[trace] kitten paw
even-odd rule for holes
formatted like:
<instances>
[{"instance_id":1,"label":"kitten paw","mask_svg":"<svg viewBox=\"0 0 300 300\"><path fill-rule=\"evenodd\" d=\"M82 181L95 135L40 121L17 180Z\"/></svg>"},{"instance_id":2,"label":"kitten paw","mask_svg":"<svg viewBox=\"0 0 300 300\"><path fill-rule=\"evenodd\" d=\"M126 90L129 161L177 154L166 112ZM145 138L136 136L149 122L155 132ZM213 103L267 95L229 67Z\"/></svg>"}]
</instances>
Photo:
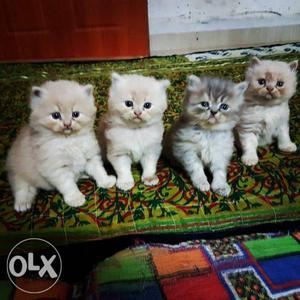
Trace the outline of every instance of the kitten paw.
<instances>
[{"instance_id":1,"label":"kitten paw","mask_svg":"<svg viewBox=\"0 0 300 300\"><path fill-rule=\"evenodd\" d=\"M244 164L248 166L253 166L257 164L258 162L258 157L256 156L247 156L243 155L241 159Z\"/></svg>"},{"instance_id":2,"label":"kitten paw","mask_svg":"<svg viewBox=\"0 0 300 300\"><path fill-rule=\"evenodd\" d=\"M298 149L297 148L296 144L292 143L285 145L280 145L279 148L281 151L286 152L294 152Z\"/></svg>"},{"instance_id":3,"label":"kitten paw","mask_svg":"<svg viewBox=\"0 0 300 300\"><path fill-rule=\"evenodd\" d=\"M229 185L227 184L225 184L221 186L220 185L215 187L212 184L212 190L217 194L221 196L225 196L225 197L229 196L231 189Z\"/></svg>"},{"instance_id":4,"label":"kitten paw","mask_svg":"<svg viewBox=\"0 0 300 300\"><path fill-rule=\"evenodd\" d=\"M198 182L196 185L194 182L194 186L198 189L203 192L209 191L210 189L210 184L206 181L202 181L204 182Z\"/></svg>"},{"instance_id":5,"label":"kitten paw","mask_svg":"<svg viewBox=\"0 0 300 300\"><path fill-rule=\"evenodd\" d=\"M119 180L119 178L116 182L116 186L120 189L124 191L127 191L133 188L134 186L134 181L132 180Z\"/></svg>"},{"instance_id":6,"label":"kitten paw","mask_svg":"<svg viewBox=\"0 0 300 300\"><path fill-rule=\"evenodd\" d=\"M108 175L107 177L100 182L97 182L97 185L102 188L110 188L114 186L116 182L116 177L112 175Z\"/></svg>"},{"instance_id":7,"label":"kitten paw","mask_svg":"<svg viewBox=\"0 0 300 300\"><path fill-rule=\"evenodd\" d=\"M32 205L32 202L30 201L21 201L23 202L19 201L21 202L15 202L14 205L14 209L18 212L24 212L30 209Z\"/></svg>"},{"instance_id":8,"label":"kitten paw","mask_svg":"<svg viewBox=\"0 0 300 300\"><path fill-rule=\"evenodd\" d=\"M142 177L142 180L145 185L150 186L154 186L158 184L159 183L159 179L155 174L154 176L148 177Z\"/></svg>"},{"instance_id":9,"label":"kitten paw","mask_svg":"<svg viewBox=\"0 0 300 300\"><path fill-rule=\"evenodd\" d=\"M65 203L72 207L78 207L82 206L85 202L85 196L80 192L66 196L68 197L64 197Z\"/></svg>"}]
</instances>

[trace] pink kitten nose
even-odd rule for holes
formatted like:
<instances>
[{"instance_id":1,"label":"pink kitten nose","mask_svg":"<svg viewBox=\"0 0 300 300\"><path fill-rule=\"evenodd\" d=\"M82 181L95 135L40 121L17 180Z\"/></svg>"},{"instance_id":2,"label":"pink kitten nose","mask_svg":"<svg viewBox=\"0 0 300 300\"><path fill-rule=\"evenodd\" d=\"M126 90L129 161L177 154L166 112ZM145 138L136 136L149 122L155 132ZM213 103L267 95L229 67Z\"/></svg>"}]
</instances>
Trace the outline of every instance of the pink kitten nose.
<instances>
[{"instance_id":1,"label":"pink kitten nose","mask_svg":"<svg viewBox=\"0 0 300 300\"><path fill-rule=\"evenodd\" d=\"M72 122L68 122L70 123L64 123L64 127L67 129L71 128Z\"/></svg>"},{"instance_id":2,"label":"pink kitten nose","mask_svg":"<svg viewBox=\"0 0 300 300\"><path fill-rule=\"evenodd\" d=\"M134 111L134 114L138 117L140 117L142 113L143 112L140 112Z\"/></svg>"},{"instance_id":3,"label":"pink kitten nose","mask_svg":"<svg viewBox=\"0 0 300 300\"><path fill-rule=\"evenodd\" d=\"M267 92L272 92L274 89L274 87L272 87L269 86L265 88L269 91Z\"/></svg>"}]
</instances>

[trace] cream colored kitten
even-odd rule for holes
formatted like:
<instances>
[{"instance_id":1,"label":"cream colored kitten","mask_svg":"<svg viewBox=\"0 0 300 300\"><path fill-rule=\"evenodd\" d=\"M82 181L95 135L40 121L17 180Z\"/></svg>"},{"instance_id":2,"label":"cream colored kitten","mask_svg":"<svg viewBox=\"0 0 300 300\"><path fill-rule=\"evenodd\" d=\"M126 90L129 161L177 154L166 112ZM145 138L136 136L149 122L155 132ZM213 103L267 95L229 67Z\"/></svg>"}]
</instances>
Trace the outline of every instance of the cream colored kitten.
<instances>
[{"instance_id":1,"label":"cream colored kitten","mask_svg":"<svg viewBox=\"0 0 300 300\"><path fill-rule=\"evenodd\" d=\"M117 187L125 191L131 189L134 185L134 179L131 172L131 164L140 162L143 168L142 181L147 185L155 185L160 181L156 175L156 170L157 162L161 152L161 143L164 130L163 121L163 114L167 107L167 100L166 89L170 83L168 80L157 80L151 77L146 77L138 75L120 75L114 72L112 75L112 82L109 93L108 107L108 111L102 118L99 125L98 136L99 141L106 153L107 158L114 168L117 174Z\"/></svg>"},{"instance_id":2,"label":"cream colored kitten","mask_svg":"<svg viewBox=\"0 0 300 300\"><path fill-rule=\"evenodd\" d=\"M115 185L115 176L108 176L102 164L99 148L93 128L96 112L96 108L94 104L93 89L92 85L81 85L73 81L48 81L40 87L32 87L31 102L31 112L29 124L22 128L20 133L10 149L7 160L7 168L9 180L14 194L15 200L14 206L16 211L25 211L30 209L38 188L50 190L55 188L62 193L65 202L69 205L75 207L83 205L85 201L85 197L77 187L76 182L83 173L90 175L96 180L98 186L105 188Z\"/></svg>"},{"instance_id":3,"label":"cream colored kitten","mask_svg":"<svg viewBox=\"0 0 300 300\"><path fill-rule=\"evenodd\" d=\"M288 152L293 152L297 150L296 145L291 141L289 133L289 114L290 112L288 102L290 98L294 95L296 88L296 70L298 65L298 61L287 63L278 61L260 60L254 56L246 73L246 80L250 83L245 95L245 104L243 108L240 122L237 128L243 153L242 158L243 163L247 165L255 165L258 161L257 150L257 146L270 144L276 137L278 144L278 148L283 151Z\"/></svg>"}]
</instances>

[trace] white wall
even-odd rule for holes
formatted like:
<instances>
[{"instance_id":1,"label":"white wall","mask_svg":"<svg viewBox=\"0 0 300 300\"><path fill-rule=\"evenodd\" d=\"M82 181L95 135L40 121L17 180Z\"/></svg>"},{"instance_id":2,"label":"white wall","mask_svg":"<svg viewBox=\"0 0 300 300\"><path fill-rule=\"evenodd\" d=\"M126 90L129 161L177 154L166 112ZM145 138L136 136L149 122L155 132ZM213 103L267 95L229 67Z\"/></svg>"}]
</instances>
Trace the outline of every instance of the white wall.
<instances>
[{"instance_id":1,"label":"white wall","mask_svg":"<svg viewBox=\"0 0 300 300\"><path fill-rule=\"evenodd\" d=\"M152 55L159 55L182 54L210 50L247 47L287 43L294 42L300 42L300 0L148 0L148 8L150 39L150 51Z\"/></svg>"},{"instance_id":2,"label":"white wall","mask_svg":"<svg viewBox=\"0 0 300 300\"><path fill-rule=\"evenodd\" d=\"M212 20L225 19L250 18L257 17L269 17L286 16L300 14L300 0L148 0L149 21L151 33L151 26L160 19L168 19L173 22L174 19L179 19L183 22L207 22Z\"/></svg>"}]
</instances>

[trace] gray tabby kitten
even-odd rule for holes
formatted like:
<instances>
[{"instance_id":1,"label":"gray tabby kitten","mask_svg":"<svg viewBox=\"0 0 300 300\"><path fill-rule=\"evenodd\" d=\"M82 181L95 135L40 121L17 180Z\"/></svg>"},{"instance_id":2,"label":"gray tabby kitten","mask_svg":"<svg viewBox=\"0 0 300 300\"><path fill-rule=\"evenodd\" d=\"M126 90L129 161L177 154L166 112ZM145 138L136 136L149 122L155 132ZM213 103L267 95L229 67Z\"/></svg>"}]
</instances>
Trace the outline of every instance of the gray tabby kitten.
<instances>
[{"instance_id":1,"label":"gray tabby kitten","mask_svg":"<svg viewBox=\"0 0 300 300\"><path fill-rule=\"evenodd\" d=\"M231 189L227 182L227 170L233 151L234 145L234 139L232 130L238 121L238 114L244 99L243 95L248 85L246 82L235 84L231 81L215 78L197 77L193 75L188 77L188 85L184 102L183 111L180 117L168 133L165 140L166 150L166 154L171 158L175 158L184 168L190 177L194 186L202 191L209 191L210 185L204 172L204 168L208 166L213 176L211 186L212 190L222 196L228 196Z\"/></svg>"}]
</instances>

